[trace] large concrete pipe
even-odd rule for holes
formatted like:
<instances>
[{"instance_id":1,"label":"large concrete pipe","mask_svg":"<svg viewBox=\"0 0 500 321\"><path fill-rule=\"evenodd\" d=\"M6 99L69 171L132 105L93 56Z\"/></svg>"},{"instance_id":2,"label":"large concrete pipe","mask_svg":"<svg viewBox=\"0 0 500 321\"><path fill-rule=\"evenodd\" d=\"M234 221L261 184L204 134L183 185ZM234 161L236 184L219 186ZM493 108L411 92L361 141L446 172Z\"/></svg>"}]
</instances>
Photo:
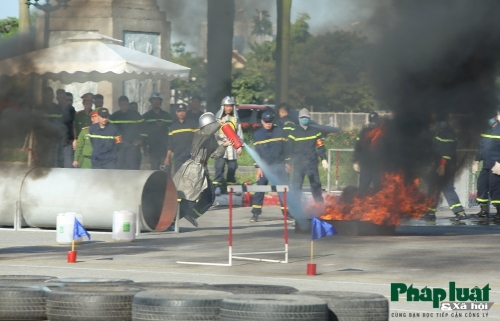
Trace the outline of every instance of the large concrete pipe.
<instances>
[{"instance_id":1,"label":"large concrete pipe","mask_svg":"<svg viewBox=\"0 0 500 321\"><path fill-rule=\"evenodd\" d=\"M19 200L21 187L25 177L32 168L12 166L13 167L0 167L0 226L14 226L14 219L16 211L16 204Z\"/></svg>"},{"instance_id":2,"label":"large concrete pipe","mask_svg":"<svg viewBox=\"0 0 500 321\"><path fill-rule=\"evenodd\" d=\"M141 207L140 215L143 229L151 231L164 231L169 227L175 217L177 206L177 191L170 176L166 173L161 171L129 170L103 170L44 168L32 168L27 174L22 184L20 194L20 200L22 215L28 226L35 227L55 227L57 214L67 212L75 212L83 215L83 222L85 227L95 229L111 229L113 213L117 210L125 210L137 213Z\"/></svg>"}]
</instances>

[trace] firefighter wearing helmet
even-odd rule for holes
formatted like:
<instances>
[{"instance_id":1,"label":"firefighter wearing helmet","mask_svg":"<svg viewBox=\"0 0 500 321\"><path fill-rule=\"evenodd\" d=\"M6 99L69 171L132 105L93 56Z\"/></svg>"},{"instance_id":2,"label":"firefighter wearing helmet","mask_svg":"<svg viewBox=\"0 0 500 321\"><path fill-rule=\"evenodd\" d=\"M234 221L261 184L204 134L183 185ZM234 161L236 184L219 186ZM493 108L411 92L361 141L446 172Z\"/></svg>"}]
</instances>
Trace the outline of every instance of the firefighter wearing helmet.
<instances>
[{"instance_id":1,"label":"firefighter wearing helmet","mask_svg":"<svg viewBox=\"0 0 500 321\"><path fill-rule=\"evenodd\" d=\"M208 112L202 115L199 119L199 130L195 133L192 141L191 154L191 158L185 162L175 174L173 180L178 192L178 198L180 210L180 218L184 217L192 224L197 227L198 223L196 219L205 213L212 205L215 199L215 193L213 185L209 177L209 173L207 167L208 158L218 159L224 156L225 150L234 143L230 139L219 145L215 135L219 130L221 126L212 113Z\"/></svg>"},{"instance_id":2,"label":"firefighter wearing helmet","mask_svg":"<svg viewBox=\"0 0 500 321\"><path fill-rule=\"evenodd\" d=\"M227 163L228 169L226 179L227 185L236 184L236 179L235 174L238 166L237 161L238 157L242 155L242 148L235 149L231 146L229 146L222 157L216 160L215 165L215 171L214 184L216 187L216 195L220 195L221 191L220 189L223 183L224 171ZM216 117L217 121L221 123L222 125L230 121L234 126L236 132L239 137L243 137L242 127L237 113L235 99L229 96L225 96L221 103L221 109L217 112ZM228 139L221 129L217 134L217 138L220 144L224 144Z\"/></svg>"}]
</instances>

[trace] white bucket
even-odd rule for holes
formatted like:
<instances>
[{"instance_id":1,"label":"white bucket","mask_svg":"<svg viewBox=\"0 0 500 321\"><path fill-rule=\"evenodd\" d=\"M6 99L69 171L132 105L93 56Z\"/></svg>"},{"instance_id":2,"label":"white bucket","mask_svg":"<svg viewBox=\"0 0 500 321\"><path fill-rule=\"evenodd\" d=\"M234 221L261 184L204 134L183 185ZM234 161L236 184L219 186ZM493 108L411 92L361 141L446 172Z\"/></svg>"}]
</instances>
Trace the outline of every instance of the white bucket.
<instances>
[{"instance_id":1,"label":"white bucket","mask_svg":"<svg viewBox=\"0 0 500 321\"><path fill-rule=\"evenodd\" d=\"M120 242L130 242L135 240L136 226L136 214L129 211L125 211L115 211L113 215L113 227L112 231L113 237L112 235L113 240Z\"/></svg>"},{"instance_id":2,"label":"white bucket","mask_svg":"<svg viewBox=\"0 0 500 321\"><path fill-rule=\"evenodd\" d=\"M64 213L58 214L56 224L56 240L58 244L71 244L73 239L74 229L74 224L75 216L83 226L83 215L71 212L67 212L69 213ZM82 244L82 237L75 239L75 244Z\"/></svg>"}]
</instances>

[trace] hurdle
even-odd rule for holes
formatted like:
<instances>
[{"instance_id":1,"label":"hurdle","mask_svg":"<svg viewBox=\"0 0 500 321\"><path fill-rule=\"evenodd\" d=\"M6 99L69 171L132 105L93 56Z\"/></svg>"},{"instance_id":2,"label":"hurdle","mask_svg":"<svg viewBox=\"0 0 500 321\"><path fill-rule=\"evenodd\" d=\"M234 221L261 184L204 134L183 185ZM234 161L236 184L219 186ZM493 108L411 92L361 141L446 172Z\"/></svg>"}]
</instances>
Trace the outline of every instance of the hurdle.
<instances>
[{"instance_id":1,"label":"hurdle","mask_svg":"<svg viewBox=\"0 0 500 321\"><path fill-rule=\"evenodd\" d=\"M233 266L233 260L244 260L275 263L288 263L288 226L287 220L288 216L287 209L287 191L289 190L288 185L276 185L272 186L264 185L253 185L249 186L245 185L234 185L227 188L229 195L229 234L227 239L228 241L228 263L217 263L197 262L177 261L176 263L181 264L213 266ZM284 222L284 233L283 237L284 241L284 250L278 251L265 251L255 252L233 253L233 203L232 201L233 193L242 193L244 192L283 192L283 196L284 214L283 218ZM255 257L248 257L248 255L261 255L264 254L284 254L284 260L271 259L267 259Z\"/></svg>"}]
</instances>

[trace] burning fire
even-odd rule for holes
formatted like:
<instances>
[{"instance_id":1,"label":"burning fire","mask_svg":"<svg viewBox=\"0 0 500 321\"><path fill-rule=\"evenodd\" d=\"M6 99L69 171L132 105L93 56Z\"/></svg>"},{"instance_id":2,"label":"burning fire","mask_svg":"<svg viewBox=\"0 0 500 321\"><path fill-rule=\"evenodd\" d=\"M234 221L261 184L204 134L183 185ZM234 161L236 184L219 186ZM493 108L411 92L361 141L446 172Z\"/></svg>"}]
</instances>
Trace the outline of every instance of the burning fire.
<instances>
[{"instance_id":1,"label":"burning fire","mask_svg":"<svg viewBox=\"0 0 500 321\"><path fill-rule=\"evenodd\" d=\"M313 207L324 207L324 214L320 216L320 219L327 220L350 220L369 221L378 225L400 225L403 216L418 218L427 211L432 200L419 190L419 179L415 179L413 182L405 184L403 175L399 174L386 173L382 180L382 187L380 191L375 194L361 198L355 197L352 202L341 198L337 199L334 195L330 195L326 196L324 205L313 205Z\"/></svg>"},{"instance_id":2,"label":"burning fire","mask_svg":"<svg viewBox=\"0 0 500 321\"><path fill-rule=\"evenodd\" d=\"M377 126L372 129L367 133L365 138L369 144L369 145L374 146L375 146L375 144L382 135L383 135L384 131L382 127L383 126Z\"/></svg>"}]
</instances>

